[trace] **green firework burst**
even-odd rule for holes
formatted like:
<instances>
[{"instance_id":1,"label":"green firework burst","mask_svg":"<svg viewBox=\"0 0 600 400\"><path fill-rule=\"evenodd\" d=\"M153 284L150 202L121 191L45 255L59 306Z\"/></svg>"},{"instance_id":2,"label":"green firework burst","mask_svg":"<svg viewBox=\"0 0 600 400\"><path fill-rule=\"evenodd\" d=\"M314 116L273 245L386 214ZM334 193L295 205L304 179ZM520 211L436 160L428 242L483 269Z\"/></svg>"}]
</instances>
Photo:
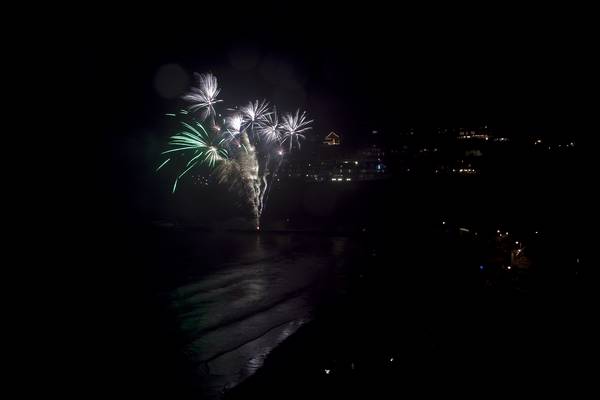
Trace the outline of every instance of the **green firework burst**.
<instances>
[{"instance_id":1,"label":"green firework burst","mask_svg":"<svg viewBox=\"0 0 600 400\"><path fill-rule=\"evenodd\" d=\"M187 173L195 167L205 166L211 169L219 162L229 158L228 152L224 145L226 141L215 134L210 134L202 124L196 121L185 122L184 120L179 122L183 129L171 136L168 143L169 149L160 153L168 157L155 170L159 170L169 163L173 163L175 158L179 161L184 160L184 164L180 173L178 173L173 185L172 192L175 192L179 180ZM173 113L168 115L175 116Z\"/></svg>"}]
</instances>

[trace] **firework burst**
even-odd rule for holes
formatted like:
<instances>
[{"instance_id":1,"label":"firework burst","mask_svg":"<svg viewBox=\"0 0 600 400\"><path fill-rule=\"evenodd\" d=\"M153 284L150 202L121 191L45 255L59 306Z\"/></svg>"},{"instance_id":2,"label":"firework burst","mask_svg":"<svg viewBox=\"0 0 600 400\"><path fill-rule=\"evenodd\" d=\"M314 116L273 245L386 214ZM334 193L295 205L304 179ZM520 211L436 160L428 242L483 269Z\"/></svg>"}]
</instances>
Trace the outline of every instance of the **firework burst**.
<instances>
[{"instance_id":1,"label":"firework burst","mask_svg":"<svg viewBox=\"0 0 600 400\"><path fill-rule=\"evenodd\" d=\"M250 102L246 105L239 108L243 116L243 130L249 129L253 129L259 127L269 113L268 110L269 104L264 100L260 101L256 99L254 102Z\"/></svg>"},{"instance_id":2,"label":"firework burst","mask_svg":"<svg viewBox=\"0 0 600 400\"><path fill-rule=\"evenodd\" d=\"M312 128L308 125L314 121L310 120L307 120L305 111L301 115L298 109L295 114L291 113L287 113L282 116L282 123L281 127L282 135L282 144L288 141L289 143L289 149L291 152L294 142L300 149L300 139L305 139L304 133Z\"/></svg>"},{"instance_id":3,"label":"firework burst","mask_svg":"<svg viewBox=\"0 0 600 400\"><path fill-rule=\"evenodd\" d=\"M215 76L209 73L205 74L200 74L194 73L197 80L197 86L190 89L190 93L186 94L183 99L193 104L189 106L190 111L200 111L202 120L204 120L210 116L214 117L216 113L213 105L223 101L217 98L220 92L217 80Z\"/></svg>"},{"instance_id":4,"label":"firework burst","mask_svg":"<svg viewBox=\"0 0 600 400\"><path fill-rule=\"evenodd\" d=\"M257 130L260 136L268 142L275 142L280 140L281 132L281 126L279 122L276 108L274 108L272 112L266 114L263 121L260 125Z\"/></svg>"},{"instance_id":5,"label":"firework burst","mask_svg":"<svg viewBox=\"0 0 600 400\"><path fill-rule=\"evenodd\" d=\"M230 116L225 118L226 131L229 136L228 139L231 140L237 138L241 133L241 129L243 122L243 115L237 112Z\"/></svg>"},{"instance_id":6,"label":"firework burst","mask_svg":"<svg viewBox=\"0 0 600 400\"><path fill-rule=\"evenodd\" d=\"M245 198L253 211L257 228L274 177L282 162L285 153L280 146L289 140L289 152L294 146L300 148L300 140L305 138L303 133L310 129L306 114L299 111L283 115L280 122L275 106L270 112L268 102L256 100L236 109L229 109L228 114L221 120L222 124L217 125L215 105L223 100L217 98L220 92L216 77L211 74L195 74L198 83L182 98L192 104L187 109L167 115L182 119L179 123L177 132L169 138L168 149L161 153L167 157L158 167L157 171L168 165L182 166L176 177L172 189L175 193L179 180L195 167L205 167L214 173L219 183L228 185L232 192L236 192ZM193 117L197 111L200 115L200 122ZM210 117L210 123L203 122Z\"/></svg>"},{"instance_id":7,"label":"firework burst","mask_svg":"<svg viewBox=\"0 0 600 400\"><path fill-rule=\"evenodd\" d=\"M196 122L192 124L182 121L180 123L184 129L175 134L170 137L168 144L171 148L162 152L161 155L168 155L168 158L162 162L157 171L173 160L174 157L187 159L184 169L176 178L172 190L175 191L179 180L194 167L200 164L204 164L212 168L217 162L228 158L228 150L223 146L225 140L209 134L200 122Z\"/></svg>"}]
</instances>

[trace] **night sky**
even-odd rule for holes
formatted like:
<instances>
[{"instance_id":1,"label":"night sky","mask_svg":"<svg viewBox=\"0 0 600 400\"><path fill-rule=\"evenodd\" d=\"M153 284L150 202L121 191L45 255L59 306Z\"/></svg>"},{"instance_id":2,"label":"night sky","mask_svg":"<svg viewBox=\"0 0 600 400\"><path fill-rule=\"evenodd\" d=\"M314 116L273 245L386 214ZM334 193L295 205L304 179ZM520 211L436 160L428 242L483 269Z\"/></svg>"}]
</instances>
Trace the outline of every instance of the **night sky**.
<instances>
[{"instance_id":1,"label":"night sky","mask_svg":"<svg viewBox=\"0 0 600 400\"><path fill-rule=\"evenodd\" d=\"M193 83L192 73L213 72L218 78L224 105L233 106L258 98L277 104L281 112L304 108L314 121L312 134L318 139L333 130L341 134L346 144L360 144L373 129L392 136L409 127L469 127L487 125L506 135L579 136L591 106L581 101L581 93L587 91L586 73L591 69L588 24L566 25L573 17L558 10L494 10L476 15L460 12L450 15L444 10L415 16L408 11L361 6L317 6L306 3L284 9L278 5L263 3L240 8L182 8L168 7L148 13L89 13L89 19L81 18L81 44L77 48L82 92L89 93L81 104L84 116L94 115L94 135L103 146L94 145L100 182L106 181L114 203L121 203L123 196L136 195L156 187L152 170L168 135L163 114L177 110L182 104L178 98Z\"/></svg>"},{"instance_id":2,"label":"night sky","mask_svg":"<svg viewBox=\"0 0 600 400\"><path fill-rule=\"evenodd\" d=\"M43 67L48 64L77 79L66 106L59 113L65 124L52 126L60 135L41 134L61 143L57 152L46 150L48 163L29 161L43 172L32 176L35 181L21 179L32 189L30 209L37 209L40 202L50 204L48 234L33 233L34 242L48 242L48 251L33 250L45 259L38 264L52 272L63 268L65 253L75 259L64 297L78 308L68 319L89 315L94 319L87 330L100 336L82 344L77 351L89 358L88 352L115 354L96 375L101 379L114 368L122 368L124 377L136 372L145 384L152 381L145 374L144 357L133 361L134 369L118 359L130 351L129 343L141 339L138 356L145 354L163 339L145 290L163 278L147 277L154 261L145 232L136 228L161 214L150 203L177 208L182 198L170 194L171 177L161 180L154 171L169 134L164 114L178 110L182 104L178 98L190 87L193 72L213 72L218 78L224 104L232 106L263 97L283 111L306 110L314 121L312 134L320 138L332 130L341 134L345 144L359 145L373 129L392 136L406 128L469 127L487 125L507 136L539 135L558 138L577 137L590 133L589 121L596 112L585 96L592 92L589 75L593 68L592 23L568 11L545 3L545 9L461 9L430 4L424 13L368 2L344 2L338 5L273 2L248 2L243 8L225 1L216 8L202 2L191 8L163 2L154 8L100 9L88 5L66 25L49 17L49 32L63 29L62 39L43 49L41 45L24 48L36 58L31 80L46 79ZM587 214L582 202L592 202L585 169L574 165L562 178L560 187L551 173L544 175L544 188L530 204L548 225L559 219L570 229ZM521 192L508 185L496 187L486 181L498 203L504 197L519 210ZM397 209L392 197L383 195L397 222L406 215L421 216L410 209ZM425 204L411 199L423 215L431 216L427 205L445 205L449 201L435 196ZM69 65L55 49L66 43L78 61ZM497 211L488 209L488 198L480 195L474 203L482 205L485 215L495 216ZM54 91L39 91L43 106L54 101ZM68 240L56 232L67 227L66 215L73 216ZM65 168L59 173L45 173L46 167L58 163ZM55 267L46 258L51 252L61 256ZM200 204L197 197L187 197L190 209ZM86 328L77 327L69 332L78 336ZM97 305L102 312L89 312L89 305ZM129 325L131 337L121 338ZM411 193L416 200L421 193L417 188ZM390 187L384 194L404 188ZM170 358L160 363L170 368ZM100 388L88 385L86 392ZM22 238L33 237L30 230ZM115 334L105 338L104 331Z\"/></svg>"},{"instance_id":3,"label":"night sky","mask_svg":"<svg viewBox=\"0 0 600 400\"><path fill-rule=\"evenodd\" d=\"M265 98L279 104L281 109L304 108L315 118L315 131L322 134L334 129L346 136L357 137L372 129L393 131L403 127L425 126L457 126L485 124L515 128L542 128L547 131L577 123L578 110L574 110L571 99L581 87L582 72L586 69L586 42L573 29L542 15L489 13L482 16L442 17L429 16L419 22L400 10L317 8L302 3L297 10L267 6L234 13L207 9L169 10L159 18L113 16L104 31L93 30L83 49L82 70L99 95L98 100L115 120L117 126L144 129L157 125L155 120L174 106L173 98L186 89L192 72L213 71L220 80L223 98L230 106L254 98ZM177 63L182 69L181 76L163 75L164 84L172 86L165 97L156 91L157 74L161 66ZM580 26L582 36L586 26Z\"/></svg>"}]
</instances>

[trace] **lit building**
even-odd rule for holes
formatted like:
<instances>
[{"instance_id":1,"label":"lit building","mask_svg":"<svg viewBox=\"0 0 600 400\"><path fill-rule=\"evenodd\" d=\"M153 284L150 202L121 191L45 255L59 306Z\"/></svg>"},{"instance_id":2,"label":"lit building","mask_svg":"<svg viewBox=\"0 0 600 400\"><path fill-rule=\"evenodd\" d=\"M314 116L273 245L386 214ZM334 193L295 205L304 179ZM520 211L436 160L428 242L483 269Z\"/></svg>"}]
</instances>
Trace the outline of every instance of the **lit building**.
<instances>
[{"instance_id":1,"label":"lit building","mask_svg":"<svg viewBox=\"0 0 600 400\"><path fill-rule=\"evenodd\" d=\"M323 144L328 145L340 145L341 143L341 138L339 135L332 131L326 136L323 142Z\"/></svg>"},{"instance_id":2,"label":"lit building","mask_svg":"<svg viewBox=\"0 0 600 400\"><path fill-rule=\"evenodd\" d=\"M490 137L488 133L487 126L479 129L470 129L462 128L459 130L458 137L459 140L478 139L489 140Z\"/></svg>"}]
</instances>

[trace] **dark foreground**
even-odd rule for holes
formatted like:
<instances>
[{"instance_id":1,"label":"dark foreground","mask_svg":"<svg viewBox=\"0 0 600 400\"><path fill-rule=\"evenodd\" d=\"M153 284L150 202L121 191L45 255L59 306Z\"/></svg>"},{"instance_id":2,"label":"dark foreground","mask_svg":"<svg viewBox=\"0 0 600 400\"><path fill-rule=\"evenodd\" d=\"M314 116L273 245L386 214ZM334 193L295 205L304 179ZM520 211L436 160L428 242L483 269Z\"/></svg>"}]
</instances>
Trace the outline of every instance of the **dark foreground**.
<instances>
[{"instance_id":1,"label":"dark foreground","mask_svg":"<svg viewBox=\"0 0 600 400\"><path fill-rule=\"evenodd\" d=\"M368 245L349 268L350 292L321 308L314 322L303 327L273 352L260 371L229 393L229 398L304 398L315 395L333 398L380 398L393 395L441 395L538 394L563 390L572 395L585 389L592 376L590 368L594 345L591 292L586 285L586 272L573 264L567 273L558 249L555 254L557 263L545 262L546 270L533 268L510 270L495 269L487 264L481 269L481 248L472 240L442 232L424 237L419 234L396 238L396 245L380 239L367 241Z\"/></svg>"},{"instance_id":2,"label":"dark foreground","mask_svg":"<svg viewBox=\"0 0 600 400\"><path fill-rule=\"evenodd\" d=\"M255 232L204 232L190 229L149 227L139 231L136 241L145 245L145 252L137 252L118 292L109 295L117 300L108 330L112 358L105 376L118 379L134 394L164 394L176 398L301 398L330 395L334 398L380 396L382 392L400 394L500 393L537 392L560 387L579 390L592 372L588 367L594 349L592 291L586 259L575 259L574 246L547 231L537 244L529 238L531 262L508 270L494 232L478 229L478 236L461 231L456 223L443 224L407 224L392 235L362 228L345 235Z\"/></svg>"},{"instance_id":3,"label":"dark foreground","mask_svg":"<svg viewBox=\"0 0 600 400\"><path fill-rule=\"evenodd\" d=\"M121 394L135 398L160 395L169 398L228 398L385 397L378 392L434 394L513 394L584 390L593 377L596 341L593 273L594 257L585 250L587 211L575 181L565 174L546 181L531 178L527 191L513 185L511 179L438 182L412 180L332 187L328 185L283 185L273 192L261 232L233 232L218 218L210 225L195 223L195 230L181 221L205 220L173 213L175 225L151 226L145 222L123 223L124 215L98 241L100 251L93 254L99 270L92 272L100 311L91 330L100 337L82 346L86 359L98 360L99 370L88 389L112 388L115 381ZM202 196L181 196L195 204L191 209L212 214L221 209ZM511 251L524 247L524 260L511 260Z\"/></svg>"}]
</instances>

